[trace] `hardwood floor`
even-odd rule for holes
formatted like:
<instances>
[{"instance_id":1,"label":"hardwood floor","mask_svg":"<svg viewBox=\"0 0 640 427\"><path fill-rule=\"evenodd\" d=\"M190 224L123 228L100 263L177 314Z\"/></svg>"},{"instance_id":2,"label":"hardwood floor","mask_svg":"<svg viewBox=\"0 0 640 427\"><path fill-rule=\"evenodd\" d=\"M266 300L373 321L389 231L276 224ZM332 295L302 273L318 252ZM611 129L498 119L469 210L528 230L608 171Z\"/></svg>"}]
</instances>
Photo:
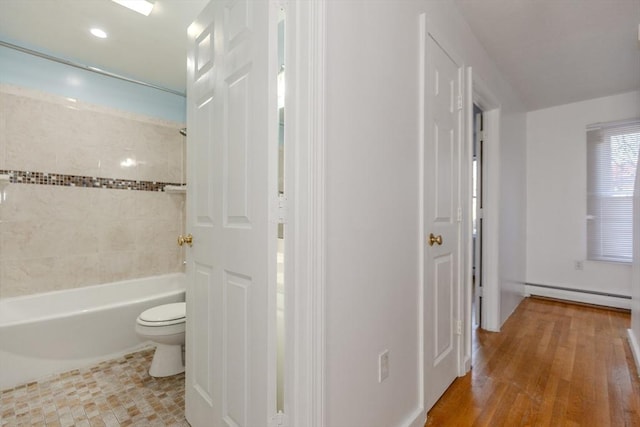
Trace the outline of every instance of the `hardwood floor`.
<instances>
[{"instance_id":1,"label":"hardwood floor","mask_svg":"<svg viewBox=\"0 0 640 427\"><path fill-rule=\"evenodd\" d=\"M640 383L626 335L626 331L630 324L630 313L536 298L526 298L497 334L477 329L473 343L473 366L471 372L455 381L428 414L427 426L640 426Z\"/></svg>"}]
</instances>

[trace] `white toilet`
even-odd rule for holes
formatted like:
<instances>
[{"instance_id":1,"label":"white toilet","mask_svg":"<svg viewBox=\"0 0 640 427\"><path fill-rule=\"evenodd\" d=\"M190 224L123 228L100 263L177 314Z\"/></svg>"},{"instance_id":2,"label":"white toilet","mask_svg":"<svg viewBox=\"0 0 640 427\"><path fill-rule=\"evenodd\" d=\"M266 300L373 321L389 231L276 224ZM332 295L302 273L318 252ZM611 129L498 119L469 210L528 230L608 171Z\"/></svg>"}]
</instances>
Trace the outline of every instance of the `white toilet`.
<instances>
[{"instance_id":1,"label":"white toilet","mask_svg":"<svg viewBox=\"0 0 640 427\"><path fill-rule=\"evenodd\" d=\"M182 349L185 340L186 302L181 302L157 306L146 310L138 316L135 328L136 332L141 339L152 341L157 345L149 372L152 377L165 377L185 372Z\"/></svg>"}]
</instances>

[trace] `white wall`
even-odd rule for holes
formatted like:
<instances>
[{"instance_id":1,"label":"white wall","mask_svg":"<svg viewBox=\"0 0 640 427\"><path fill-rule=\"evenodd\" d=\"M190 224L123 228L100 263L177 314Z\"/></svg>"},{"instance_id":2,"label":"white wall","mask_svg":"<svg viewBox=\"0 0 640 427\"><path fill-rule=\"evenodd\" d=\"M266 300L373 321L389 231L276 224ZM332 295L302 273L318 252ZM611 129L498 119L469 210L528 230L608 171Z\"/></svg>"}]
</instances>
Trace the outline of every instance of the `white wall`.
<instances>
[{"instance_id":1,"label":"white wall","mask_svg":"<svg viewBox=\"0 0 640 427\"><path fill-rule=\"evenodd\" d=\"M526 188L526 117L524 113L509 114L509 110L505 108L503 103L500 141L501 147L500 170L501 176L499 226L499 242L500 318L500 326L505 322L523 298L526 273L526 230L528 217L526 210L527 203Z\"/></svg>"},{"instance_id":2,"label":"white wall","mask_svg":"<svg viewBox=\"0 0 640 427\"><path fill-rule=\"evenodd\" d=\"M418 2L371 2L364 1L328 2L327 21L327 208L327 378L326 426L397 426L419 405L418 384L418 264L416 235L418 228L417 110L418 100ZM377 383L377 355L385 349L390 349L390 377L383 383Z\"/></svg>"},{"instance_id":3,"label":"white wall","mask_svg":"<svg viewBox=\"0 0 640 427\"><path fill-rule=\"evenodd\" d=\"M631 269L629 265L585 260L586 256L586 126L593 123L612 121L640 116L640 92L631 92L529 112L527 118L527 281L531 283L631 296ZM584 270L575 270L575 261L584 261ZM629 302L621 299L610 299L609 304ZM567 296L578 298L580 294L568 292Z\"/></svg>"},{"instance_id":4,"label":"white wall","mask_svg":"<svg viewBox=\"0 0 640 427\"><path fill-rule=\"evenodd\" d=\"M512 263L503 262L500 273L509 314L519 300L508 295L522 295L524 278L525 191L525 117L520 103L472 34L452 2L430 1L382 1L327 1L326 163L327 179L326 365L326 426L385 426L408 425L420 407L419 339L418 334L419 312L418 247L421 243L418 225L418 19L420 12L427 12L429 21L447 39L448 45L477 72L502 104L503 117L501 158L514 164L504 168L503 178L510 183L503 187L502 217L509 218L501 228L501 254L511 254ZM377 383L377 358L383 349L390 349L390 376L384 383Z\"/></svg>"}]
</instances>

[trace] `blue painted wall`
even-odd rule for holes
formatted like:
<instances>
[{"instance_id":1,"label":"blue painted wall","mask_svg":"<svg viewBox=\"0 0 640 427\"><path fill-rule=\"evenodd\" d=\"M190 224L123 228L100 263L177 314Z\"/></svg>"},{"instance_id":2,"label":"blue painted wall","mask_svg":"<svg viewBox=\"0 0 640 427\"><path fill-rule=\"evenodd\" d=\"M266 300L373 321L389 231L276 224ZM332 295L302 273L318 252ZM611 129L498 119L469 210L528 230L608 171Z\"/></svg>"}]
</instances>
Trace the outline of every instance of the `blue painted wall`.
<instances>
[{"instance_id":1,"label":"blue painted wall","mask_svg":"<svg viewBox=\"0 0 640 427\"><path fill-rule=\"evenodd\" d=\"M150 116L185 123L186 119L186 98L181 96L73 67L1 46L0 47L0 82L34 89L80 100L86 102Z\"/></svg>"}]
</instances>

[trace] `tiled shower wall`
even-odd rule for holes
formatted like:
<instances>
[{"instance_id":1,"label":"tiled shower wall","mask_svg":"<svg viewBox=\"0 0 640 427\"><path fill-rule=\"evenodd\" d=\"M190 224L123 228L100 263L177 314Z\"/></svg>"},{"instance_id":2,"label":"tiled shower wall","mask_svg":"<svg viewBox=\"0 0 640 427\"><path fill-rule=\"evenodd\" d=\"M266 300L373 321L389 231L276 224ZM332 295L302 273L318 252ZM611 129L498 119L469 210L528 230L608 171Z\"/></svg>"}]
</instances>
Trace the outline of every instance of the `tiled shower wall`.
<instances>
[{"instance_id":1,"label":"tiled shower wall","mask_svg":"<svg viewBox=\"0 0 640 427\"><path fill-rule=\"evenodd\" d=\"M163 192L165 184L177 185L184 182L185 141L179 130L182 124L129 113L15 86L0 84L0 174L10 175L11 181L0 194L0 298L31 294L174 272L183 271L183 252L175 242L184 227L185 194Z\"/></svg>"}]
</instances>

